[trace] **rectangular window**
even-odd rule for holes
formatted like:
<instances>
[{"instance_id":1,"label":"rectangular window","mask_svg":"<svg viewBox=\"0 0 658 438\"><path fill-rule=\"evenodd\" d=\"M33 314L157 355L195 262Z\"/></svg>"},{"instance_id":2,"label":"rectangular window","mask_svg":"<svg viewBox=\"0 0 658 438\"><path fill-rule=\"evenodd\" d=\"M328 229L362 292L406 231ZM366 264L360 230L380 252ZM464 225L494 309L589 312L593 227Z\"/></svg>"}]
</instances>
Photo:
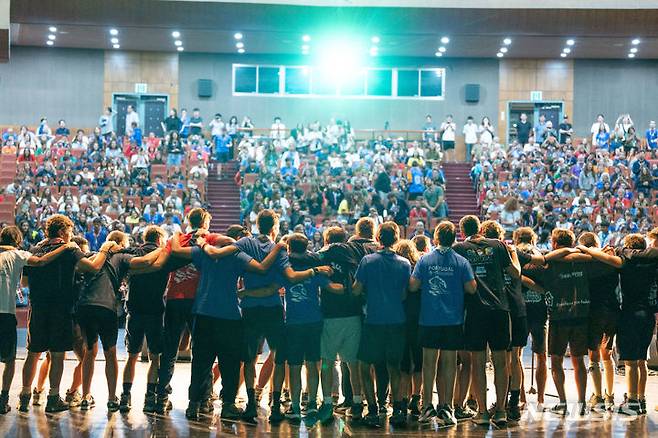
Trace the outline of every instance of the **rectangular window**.
<instances>
[{"instance_id":1,"label":"rectangular window","mask_svg":"<svg viewBox=\"0 0 658 438\"><path fill-rule=\"evenodd\" d=\"M258 93L263 94L278 94L280 90L279 89L279 81L280 67L258 67Z\"/></svg>"},{"instance_id":2,"label":"rectangular window","mask_svg":"<svg viewBox=\"0 0 658 438\"><path fill-rule=\"evenodd\" d=\"M371 69L367 71L367 95L372 96L392 96L392 70L376 69Z\"/></svg>"},{"instance_id":3,"label":"rectangular window","mask_svg":"<svg viewBox=\"0 0 658 438\"><path fill-rule=\"evenodd\" d=\"M397 75L397 96L404 97L419 97L419 70L398 70Z\"/></svg>"},{"instance_id":4,"label":"rectangular window","mask_svg":"<svg viewBox=\"0 0 658 438\"><path fill-rule=\"evenodd\" d=\"M421 70L421 97L442 97L443 93L443 69L429 69L427 70Z\"/></svg>"},{"instance_id":5,"label":"rectangular window","mask_svg":"<svg viewBox=\"0 0 658 438\"><path fill-rule=\"evenodd\" d=\"M346 96L361 96L365 94L365 87L366 71L362 69L351 72L344 78L342 80L340 87L340 94Z\"/></svg>"},{"instance_id":6,"label":"rectangular window","mask_svg":"<svg viewBox=\"0 0 658 438\"><path fill-rule=\"evenodd\" d=\"M338 95L337 90L338 81L334 73L329 70L318 68L313 69L312 86L312 94L328 96L333 96Z\"/></svg>"},{"instance_id":7,"label":"rectangular window","mask_svg":"<svg viewBox=\"0 0 658 438\"><path fill-rule=\"evenodd\" d=\"M306 67L285 67L285 93L288 94L302 94L300 95L310 94L310 68Z\"/></svg>"},{"instance_id":8,"label":"rectangular window","mask_svg":"<svg viewBox=\"0 0 658 438\"><path fill-rule=\"evenodd\" d=\"M234 72L235 79L234 80L234 92L239 93L256 93L256 67L248 66L236 66Z\"/></svg>"}]
</instances>

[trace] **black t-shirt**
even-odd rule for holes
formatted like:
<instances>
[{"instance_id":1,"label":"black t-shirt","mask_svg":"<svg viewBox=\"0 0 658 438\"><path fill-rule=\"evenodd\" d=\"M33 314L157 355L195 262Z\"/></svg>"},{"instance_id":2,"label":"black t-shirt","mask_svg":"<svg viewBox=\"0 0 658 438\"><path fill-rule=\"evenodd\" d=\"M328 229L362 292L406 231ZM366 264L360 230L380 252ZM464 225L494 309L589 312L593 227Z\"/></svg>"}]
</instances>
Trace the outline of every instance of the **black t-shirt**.
<instances>
[{"instance_id":1,"label":"black t-shirt","mask_svg":"<svg viewBox=\"0 0 658 438\"><path fill-rule=\"evenodd\" d=\"M594 276L590 276L589 282L590 296L590 311L595 312L605 311L613 313L620 311L620 306L617 294L617 288L620 282L618 270L611 266L597 261L593 261L590 266L590 272L595 272L599 275Z\"/></svg>"},{"instance_id":2,"label":"black t-shirt","mask_svg":"<svg viewBox=\"0 0 658 438\"><path fill-rule=\"evenodd\" d=\"M571 129L572 129L572 124L563 122L559 124L558 129L561 130L567 131ZM560 133L559 136L559 142L562 144L566 143L566 139L571 137L571 135L566 133Z\"/></svg>"},{"instance_id":3,"label":"black t-shirt","mask_svg":"<svg viewBox=\"0 0 658 438\"><path fill-rule=\"evenodd\" d=\"M520 143L526 143L529 137L530 133L532 129L532 125L527 121L524 123L520 121L517 124L517 139L518 139Z\"/></svg>"},{"instance_id":4,"label":"black t-shirt","mask_svg":"<svg viewBox=\"0 0 658 438\"><path fill-rule=\"evenodd\" d=\"M526 316L529 323L536 322L546 322L548 315L545 297L542 293L530 289L522 285L522 291L526 309ZM519 257L522 271L521 274L527 277L538 283L541 283L541 268L535 265L529 264L531 254L526 252L517 250Z\"/></svg>"},{"instance_id":5,"label":"black t-shirt","mask_svg":"<svg viewBox=\"0 0 658 438\"><path fill-rule=\"evenodd\" d=\"M77 299L79 290L75 280L75 268L79 260L86 256L78 249L66 251L50 263L40 267L26 267L24 271L28 277L28 283L30 291L29 298L31 306L47 306L59 310L63 309L72 310ZM36 256L42 256L59 248L64 243L46 243L32 248L31 252Z\"/></svg>"},{"instance_id":6,"label":"black t-shirt","mask_svg":"<svg viewBox=\"0 0 658 438\"><path fill-rule=\"evenodd\" d=\"M167 143L167 150L168 154L181 154L183 153L183 149L180 141L176 140L173 140Z\"/></svg>"},{"instance_id":7,"label":"black t-shirt","mask_svg":"<svg viewBox=\"0 0 658 438\"><path fill-rule=\"evenodd\" d=\"M576 323L586 320L589 316L590 300L590 287L588 278L590 274L591 264L583 262L570 262L561 261L550 263L538 272L539 281L546 290L546 300L550 321Z\"/></svg>"},{"instance_id":8,"label":"black t-shirt","mask_svg":"<svg viewBox=\"0 0 658 438\"><path fill-rule=\"evenodd\" d=\"M622 295L622 299L621 308L623 313L644 310L642 311L657 312L656 288L657 289L658 248L649 248L645 250L636 250L624 249L618 252L624 262L620 272L620 280Z\"/></svg>"},{"instance_id":9,"label":"black t-shirt","mask_svg":"<svg viewBox=\"0 0 658 438\"><path fill-rule=\"evenodd\" d=\"M511 259L506 246L500 240L484 238L468 239L455 245L453 249L468 260L472 267L477 284L477 293L473 295L466 295L466 305L468 311L489 311L493 310L510 311L508 294L505 288L504 270L511 264Z\"/></svg>"},{"instance_id":10,"label":"black t-shirt","mask_svg":"<svg viewBox=\"0 0 658 438\"><path fill-rule=\"evenodd\" d=\"M180 119L176 116L168 116L164 121L165 128L167 132L175 131L178 132L180 131L182 123Z\"/></svg>"},{"instance_id":11,"label":"black t-shirt","mask_svg":"<svg viewBox=\"0 0 658 438\"><path fill-rule=\"evenodd\" d=\"M160 315L164 313L165 305L165 293L170 271L168 267L173 267L171 263L167 263L167 265L160 270L155 272L137 275L131 274L129 278L129 290L126 302L126 310L132 314ZM144 256L160 248L155 243L146 243L136 248L131 248L123 252L125 252L134 256Z\"/></svg>"},{"instance_id":12,"label":"black t-shirt","mask_svg":"<svg viewBox=\"0 0 658 438\"><path fill-rule=\"evenodd\" d=\"M202 128L198 126L191 126L190 129L190 134L193 135L200 135L202 131ZM193 117L190 119L190 123L199 124L197 123L202 123L202 118L200 117Z\"/></svg>"},{"instance_id":13,"label":"black t-shirt","mask_svg":"<svg viewBox=\"0 0 658 438\"><path fill-rule=\"evenodd\" d=\"M337 294L323 291L321 297L321 305L323 316L327 318L337 318L355 316L361 316L363 312L363 303L361 297L355 297L351 292L355 274L361 260L365 255L373 253L377 250L377 245L374 241L367 239L355 238L346 243L339 243L333 244L318 253L319 265L330 265L334 271L331 281L343 285L345 294Z\"/></svg>"},{"instance_id":14,"label":"black t-shirt","mask_svg":"<svg viewBox=\"0 0 658 438\"><path fill-rule=\"evenodd\" d=\"M116 253L109 256L106 260L103 266L96 274L84 274L84 286L81 292L78 306L96 306L105 308L118 314L119 310L120 296L120 287L130 268L130 261L134 256L124 253Z\"/></svg>"},{"instance_id":15,"label":"black t-shirt","mask_svg":"<svg viewBox=\"0 0 658 438\"><path fill-rule=\"evenodd\" d=\"M526 315L526 309L522 287L522 283L520 279L512 278L509 274L505 273L504 275L505 283L505 288L507 292L510 310L510 314L512 318L525 317ZM515 250L521 266L522 266L530 262L530 257L518 250Z\"/></svg>"}]
</instances>

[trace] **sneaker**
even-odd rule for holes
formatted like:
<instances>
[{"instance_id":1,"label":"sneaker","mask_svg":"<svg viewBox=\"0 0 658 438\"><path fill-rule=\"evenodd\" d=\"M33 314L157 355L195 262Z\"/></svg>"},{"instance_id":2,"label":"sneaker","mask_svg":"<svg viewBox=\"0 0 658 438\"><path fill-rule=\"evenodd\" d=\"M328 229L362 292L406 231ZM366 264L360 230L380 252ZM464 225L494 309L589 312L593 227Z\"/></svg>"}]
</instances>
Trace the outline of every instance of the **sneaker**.
<instances>
[{"instance_id":1,"label":"sneaker","mask_svg":"<svg viewBox=\"0 0 658 438\"><path fill-rule=\"evenodd\" d=\"M475 414L471 419L472 422L477 425L482 426L486 426L490 425L491 417L487 411L484 412Z\"/></svg>"},{"instance_id":2,"label":"sneaker","mask_svg":"<svg viewBox=\"0 0 658 438\"><path fill-rule=\"evenodd\" d=\"M459 406L455 408L454 414L458 422L464 421L472 418L477 414L467 405L465 406Z\"/></svg>"},{"instance_id":3,"label":"sneaker","mask_svg":"<svg viewBox=\"0 0 658 438\"><path fill-rule=\"evenodd\" d=\"M503 411L497 410L491 418L491 422L497 427L505 427L507 424L508 420L506 411Z\"/></svg>"},{"instance_id":4,"label":"sneaker","mask_svg":"<svg viewBox=\"0 0 658 438\"><path fill-rule=\"evenodd\" d=\"M283 404L287 404L291 403L291 399L290 394L288 389L284 389L281 394L281 403Z\"/></svg>"},{"instance_id":5,"label":"sneaker","mask_svg":"<svg viewBox=\"0 0 658 438\"><path fill-rule=\"evenodd\" d=\"M243 413L242 418L249 420L253 420L258 417L257 407L255 403L248 403Z\"/></svg>"},{"instance_id":6,"label":"sneaker","mask_svg":"<svg viewBox=\"0 0 658 438\"><path fill-rule=\"evenodd\" d=\"M65 400L69 405L70 409L72 407L79 407L82 400L81 394L80 394L77 390L72 392L68 391L66 393Z\"/></svg>"},{"instance_id":7,"label":"sneaker","mask_svg":"<svg viewBox=\"0 0 658 438\"><path fill-rule=\"evenodd\" d=\"M629 399L625 397L625 401L619 406L617 412L620 414L631 416L636 416L641 414L641 410L640 403L636 400Z\"/></svg>"},{"instance_id":8,"label":"sneaker","mask_svg":"<svg viewBox=\"0 0 658 438\"><path fill-rule=\"evenodd\" d=\"M6 414L10 412L11 408L9 404L9 396L0 395L0 414Z\"/></svg>"},{"instance_id":9,"label":"sneaker","mask_svg":"<svg viewBox=\"0 0 658 438\"><path fill-rule=\"evenodd\" d=\"M444 426L452 426L457 425L457 420L451 407L447 405L443 405L438 408L437 412L437 416L438 420L442 422Z\"/></svg>"},{"instance_id":10,"label":"sneaker","mask_svg":"<svg viewBox=\"0 0 658 438\"><path fill-rule=\"evenodd\" d=\"M95 407L95 402L94 398L90 395L89 395L85 397L84 396L80 404L80 409L84 411L88 410L94 407Z\"/></svg>"},{"instance_id":11,"label":"sneaker","mask_svg":"<svg viewBox=\"0 0 658 438\"><path fill-rule=\"evenodd\" d=\"M274 403L271 409L271 412L269 418L270 423L278 423L282 421L285 417L281 410L281 404L279 403Z\"/></svg>"},{"instance_id":12,"label":"sneaker","mask_svg":"<svg viewBox=\"0 0 658 438\"><path fill-rule=\"evenodd\" d=\"M58 395L48 395L45 410L48 413L56 413L65 411L69 409L69 405Z\"/></svg>"},{"instance_id":13,"label":"sneaker","mask_svg":"<svg viewBox=\"0 0 658 438\"><path fill-rule=\"evenodd\" d=\"M381 415L387 415L388 413L388 409L385 403L383 404L381 404L378 409L378 414Z\"/></svg>"},{"instance_id":14,"label":"sneaker","mask_svg":"<svg viewBox=\"0 0 658 438\"><path fill-rule=\"evenodd\" d=\"M353 401L345 399L340 405L335 406L334 410L336 413L343 414L347 412L352 406L353 405Z\"/></svg>"},{"instance_id":15,"label":"sneaker","mask_svg":"<svg viewBox=\"0 0 658 438\"><path fill-rule=\"evenodd\" d=\"M199 410L200 414L207 415L213 415L214 413L214 406L213 402L209 399L204 402L200 403L200 407Z\"/></svg>"},{"instance_id":16,"label":"sneaker","mask_svg":"<svg viewBox=\"0 0 658 438\"><path fill-rule=\"evenodd\" d=\"M588 404L583 401L584 402L578 402L577 405L578 411L580 416L584 416L588 414L590 411Z\"/></svg>"},{"instance_id":17,"label":"sneaker","mask_svg":"<svg viewBox=\"0 0 658 438\"><path fill-rule=\"evenodd\" d=\"M130 411L131 407L131 394L129 393L122 393L120 397L119 407L119 411L123 413L126 413Z\"/></svg>"},{"instance_id":18,"label":"sneaker","mask_svg":"<svg viewBox=\"0 0 658 438\"><path fill-rule=\"evenodd\" d=\"M221 411L220 418L225 419L236 420L241 418L244 414L243 410L239 408L234 404L228 404L222 405L222 409Z\"/></svg>"},{"instance_id":19,"label":"sneaker","mask_svg":"<svg viewBox=\"0 0 658 438\"><path fill-rule=\"evenodd\" d=\"M380 427L379 418L379 417L376 412L372 412L372 413L369 412L363 419L363 424L369 427Z\"/></svg>"},{"instance_id":20,"label":"sneaker","mask_svg":"<svg viewBox=\"0 0 658 438\"><path fill-rule=\"evenodd\" d=\"M640 414L642 415L646 415L647 413L646 403L646 399L641 399L639 400L640 408Z\"/></svg>"},{"instance_id":21,"label":"sneaker","mask_svg":"<svg viewBox=\"0 0 658 438\"><path fill-rule=\"evenodd\" d=\"M107 408L109 412L117 412L120 408L120 406L118 398L114 397L113 399L108 400L107 404Z\"/></svg>"},{"instance_id":22,"label":"sneaker","mask_svg":"<svg viewBox=\"0 0 658 438\"><path fill-rule=\"evenodd\" d=\"M33 391L32 396L32 405L35 406L41 406L41 395L43 391L39 391L35 388Z\"/></svg>"},{"instance_id":23,"label":"sneaker","mask_svg":"<svg viewBox=\"0 0 658 438\"><path fill-rule=\"evenodd\" d=\"M202 405L198 402L189 402L188 406L185 412L185 416L188 420L193 421L198 421L200 416L200 405Z\"/></svg>"},{"instance_id":24,"label":"sneaker","mask_svg":"<svg viewBox=\"0 0 658 438\"><path fill-rule=\"evenodd\" d=\"M420 423L429 423L431 422L433 418L437 417L437 413L433 406L429 405L424 407L423 408L422 412L418 419L419 424Z\"/></svg>"},{"instance_id":25,"label":"sneaker","mask_svg":"<svg viewBox=\"0 0 658 438\"><path fill-rule=\"evenodd\" d=\"M303 409L308 405L309 401L309 396L308 392L302 392L300 404L302 409Z\"/></svg>"},{"instance_id":26,"label":"sneaker","mask_svg":"<svg viewBox=\"0 0 658 438\"><path fill-rule=\"evenodd\" d=\"M567 405L566 403L559 403L555 405L549 410L549 411L554 414L559 415L564 417L568 414Z\"/></svg>"},{"instance_id":27,"label":"sneaker","mask_svg":"<svg viewBox=\"0 0 658 438\"><path fill-rule=\"evenodd\" d=\"M405 411L401 410L395 410L389 420L390 424L396 427L401 427L406 425L407 421L407 414Z\"/></svg>"},{"instance_id":28,"label":"sneaker","mask_svg":"<svg viewBox=\"0 0 658 438\"><path fill-rule=\"evenodd\" d=\"M361 421L363 416L363 405L360 403L353 403L349 411L349 415L352 417L352 421Z\"/></svg>"},{"instance_id":29,"label":"sneaker","mask_svg":"<svg viewBox=\"0 0 658 438\"><path fill-rule=\"evenodd\" d=\"M605 411L606 409L606 404L604 398L600 396L596 396L595 394L592 394L588 402L589 409L593 412L598 412Z\"/></svg>"},{"instance_id":30,"label":"sneaker","mask_svg":"<svg viewBox=\"0 0 658 438\"><path fill-rule=\"evenodd\" d=\"M147 392L145 396L144 403L143 412L146 413L152 413L156 412L157 408L157 401L156 394L151 392L151 393Z\"/></svg>"},{"instance_id":31,"label":"sneaker","mask_svg":"<svg viewBox=\"0 0 658 438\"><path fill-rule=\"evenodd\" d=\"M323 403L318 412L318 417L319 421L323 424L327 424L333 420L333 407L332 405L327 403Z\"/></svg>"},{"instance_id":32,"label":"sneaker","mask_svg":"<svg viewBox=\"0 0 658 438\"><path fill-rule=\"evenodd\" d=\"M172 409L172 405L170 401L169 400L168 395L157 395L156 398L155 412L160 415L166 415L167 412Z\"/></svg>"},{"instance_id":33,"label":"sneaker","mask_svg":"<svg viewBox=\"0 0 658 438\"><path fill-rule=\"evenodd\" d=\"M219 395L214 391L212 391L210 395L209 399L214 402L214 401L218 401L220 399L220 395Z\"/></svg>"},{"instance_id":34,"label":"sneaker","mask_svg":"<svg viewBox=\"0 0 658 438\"><path fill-rule=\"evenodd\" d=\"M297 424L301 423L301 409L296 409L291 406L289 406L286 411L284 415L285 419L289 421L289 422L293 424Z\"/></svg>"},{"instance_id":35,"label":"sneaker","mask_svg":"<svg viewBox=\"0 0 658 438\"><path fill-rule=\"evenodd\" d=\"M29 412L30 401L32 396L33 395L29 393L27 394L20 394L19 397L19 404L18 408L19 412L21 412L25 413Z\"/></svg>"},{"instance_id":36,"label":"sneaker","mask_svg":"<svg viewBox=\"0 0 658 438\"><path fill-rule=\"evenodd\" d=\"M478 411L478 408L477 401L471 398L470 398L466 400L466 405L474 414L475 416Z\"/></svg>"},{"instance_id":37,"label":"sneaker","mask_svg":"<svg viewBox=\"0 0 658 438\"><path fill-rule=\"evenodd\" d=\"M608 394L606 393L604 397L604 401L605 407L606 410L611 411L613 410L615 405L614 398L614 394Z\"/></svg>"},{"instance_id":38,"label":"sneaker","mask_svg":"<svg viewBox=\"0 0 658 438\"><path fill-rule=\"evenodd\" d=\"M521 418L521 411L519 405L508 405L507 412L507 417L508 421L515 423L519 422Z\"/></svg>"},{"instance_id":39,"label":"sneaker","mask_svg":"<svg viewBox=\"0 0 658 438\"><path fill-rule=\"evenodd\" d=\"M410 414L414 417L417 417L421 415L420 406L420 396L418 395L413 395L408 406Z\"/></svg>"}]
</instances>

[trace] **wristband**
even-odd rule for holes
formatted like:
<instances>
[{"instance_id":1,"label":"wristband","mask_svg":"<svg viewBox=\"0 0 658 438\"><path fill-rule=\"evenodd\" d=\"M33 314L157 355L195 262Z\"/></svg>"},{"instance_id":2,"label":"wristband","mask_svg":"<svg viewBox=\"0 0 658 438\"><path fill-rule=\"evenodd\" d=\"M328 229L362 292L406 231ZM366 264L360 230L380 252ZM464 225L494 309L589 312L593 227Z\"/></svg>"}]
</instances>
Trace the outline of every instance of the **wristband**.
<instances>
[{"instance_id":1,"label":"wristband","mask_svg":"<svg viewBox=\"0 0 658 438\"><path fill-rule=\"evenodd\" d=\"M201 247L202 250L206 249L205 248L208 244L209 243L205 242L204 243Z\"/></svg>"},{"instance_id":2,"label":"wristband","mask_svg":"<svg viewBox=\"0 0 658 438\"><path fill-rule=\"evenodd\" d=\"M313 276L316 276L318 273L319 272L317 268L315 267L312 268Z\"/></svg>"}]
</instances>

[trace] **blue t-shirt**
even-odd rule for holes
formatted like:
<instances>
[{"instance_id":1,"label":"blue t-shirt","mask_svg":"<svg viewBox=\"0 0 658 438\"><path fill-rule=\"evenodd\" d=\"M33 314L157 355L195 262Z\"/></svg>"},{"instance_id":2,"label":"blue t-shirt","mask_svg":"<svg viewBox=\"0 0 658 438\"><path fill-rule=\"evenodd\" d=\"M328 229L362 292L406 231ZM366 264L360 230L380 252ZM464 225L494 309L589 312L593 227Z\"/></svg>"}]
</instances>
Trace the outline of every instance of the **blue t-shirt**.
<instances>
[{"instance_id":1,"label":"blue t-shirt","mask_svg":"<svg viewBox=\"0 0 658 438\"><path fill-rule=\"evenodd\" d=\"M464 284L474 279L472 268L466 259L451 249L447 251L436 249L421 257L414 269L412 276L421 282L421 308L419 324L423 326L443 326L464 324Z\"/></svg>"},{"instance_id":2,"label":"blue t-shirt","mask_svg":"<svg viewBox=\"0 0 658 438\"><path fill-rule=\"evenodd\" d=\"M288 255L285 251L281 251L277 254L277 258L269 270L264 275L250 272L243 272L245 290L259 288L276 284L282 285L287 284L283 275L283 271L290 266ZM267 256L275 245L272 241L266 238L252 237L245 237L233 244L257 261L262 262ZM282 303L278 293L270 296L261 298L245 297L240 302L242 309L261 306L268 307L282 306Z\"/></svg>"},{"instance_id":3,"label":"blue t-shirt","mask_svg":"<svg viewBox=\"0 0 658 438\"><path fill-rule=\"evenodd\" d=\"M658 148L658 131L657 129L651 130L652 129L647 129L645 133L645 135L648 145L650 149L654 149Z\"/></svg>"},{"instance_id":4,"label":"blue t-shirt","mask_svg":"<svg viewBox=\"0 0 658 438\"><path fill-rule=\"evenodd\" d=\"M411 177L411 183L408 189L409 193L421 193L424 191L423 178L423 173L420 168L413 166L410 171Z\"/></svg>"},{"instance_id":5,"label":"blue t-shirt","mask_svg":"<svg viewBox=\"0 0 658 438\"><path fill-rule=\"evenodd\" d=\"M411 266L408 260L390 251L384 250L364 257L361 261L356 272L356 280L364 286L366 302L365 308L366 312L365 323L374 325L395 324L402 324L406 320L403 302L406 294L411 273Z\"/></svg>"},{"instance_id":6,"label":"blue t-shirt","mask_svg":"<svg viewBox=\"0 0 658 438\"><path fill-rule=\"evenodd\" d=\"M321 289L329 285L329 278L323 275L316 275L301 283L293 284L287 282L285 288L285 301L286 305L285 320L287 325L315 323L322 321L322 316L320 304L320 299Z\"/></svg>"},{"instance_id":7,"label":"blue t-shirt","mask_svg":"<svg viewBox=\"0 0 658 438\"><path fill-rule=\"evenodd\" d=\"M210 257L199 247L192 247L192 262L200 273L197 289L192 311L195 314L221 319L234 320L240 320L241 316L237 293L237 281L245 266L253 259L242 251L216 261Z\"/></svg>"}]
</instances>

